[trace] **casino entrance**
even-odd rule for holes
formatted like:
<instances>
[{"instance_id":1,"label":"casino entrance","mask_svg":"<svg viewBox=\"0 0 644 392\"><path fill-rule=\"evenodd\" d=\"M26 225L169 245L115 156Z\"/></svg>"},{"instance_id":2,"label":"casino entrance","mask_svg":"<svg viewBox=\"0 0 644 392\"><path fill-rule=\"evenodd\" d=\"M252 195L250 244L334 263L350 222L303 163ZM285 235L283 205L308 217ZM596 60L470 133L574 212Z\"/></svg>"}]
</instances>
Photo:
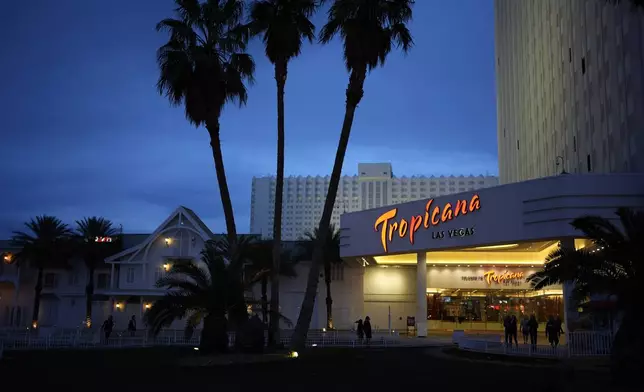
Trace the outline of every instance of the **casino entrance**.
<instances>
[{"instance_id":1,"label":"casino entrance","mask_svg":"<svg viewBox=\"0 0 644 392\"><path fill-rule=\"evenodd\" d=\"M418 262L417 254L386 255L373 257L373 263L366 267L364 293L365 311L382 326L387 324L388 317L387 310L391 310L392 327L401 328L395 324L412 315L418 321L420 313L426 315L426 320L422 320L428 331L447 331L460 330L477 332L492 331L503 331L503 319L509 315L515 315L518 319L535 315L542 329L550 316L559 316L563 321L565 317L563 285L552 285L540 290L534 290L526 278L542 269L549 254L562 245L557 239L545 241L514 243L426 252L424 266ZM566 246L585 247L587 242L582 239L570 241ZM425 280L420 276L423 266L426 273ZM425 290L417 284L424 284Z\"/></svg>"},{"instance_id":2,"label":"casino entrance","mask_svg":"<svg viewBox=\"0 0 644 392\"><path fill-rule=\"evenodd\" d=\"M494 289L473 290L463 289L428 289L427 298L427 316L429 330L502 331L504 318L508 315L515 315L519 320L534 314L539 323L545 323L550 315L559 315L563 318L564 310L562 289L552 288L548 290L530 290Z\"/></svg>"}]
</instances>

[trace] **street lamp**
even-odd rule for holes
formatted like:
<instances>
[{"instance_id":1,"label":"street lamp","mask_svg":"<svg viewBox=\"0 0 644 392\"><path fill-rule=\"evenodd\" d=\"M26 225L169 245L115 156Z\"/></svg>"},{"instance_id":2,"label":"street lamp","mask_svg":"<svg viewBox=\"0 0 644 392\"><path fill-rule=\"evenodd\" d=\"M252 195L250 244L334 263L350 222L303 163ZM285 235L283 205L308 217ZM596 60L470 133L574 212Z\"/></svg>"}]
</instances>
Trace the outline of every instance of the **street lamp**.
<instances>
[{"instance_id":1,"label":"street lamp","mask_svg":"<svg viewBox=\"0 0 644 392\"><path fill-rule=\"evenodd\" d=\"M565 169L564 164L564 158L561 156L557 156L556 159L556 164L557 168L560 164L560 159L561 161L561 163L562 169L560 174L568 174Z\"/></svg>"}]
</instances>

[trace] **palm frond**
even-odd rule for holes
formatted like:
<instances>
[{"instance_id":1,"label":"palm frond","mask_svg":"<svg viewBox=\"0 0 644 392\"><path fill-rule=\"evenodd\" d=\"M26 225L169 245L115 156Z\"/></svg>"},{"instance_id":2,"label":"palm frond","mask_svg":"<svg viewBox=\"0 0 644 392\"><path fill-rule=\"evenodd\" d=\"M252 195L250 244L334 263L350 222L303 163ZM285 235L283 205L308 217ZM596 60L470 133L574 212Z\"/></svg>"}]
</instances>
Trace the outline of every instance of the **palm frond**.
<instances>
[{"instance_id":1,"label":"palm frond","mask_svg":"<svg viewBox=\"0 0 644 392\"><path fill-rule=\"evenodd\" d=\"M160 71L157 86L159 93L166 96L173 106L184 105L187 119L197 126L218 117L227 102L235 101L242 105L247 101L246 83L252 83L255 65L252 57L244 52L250 34L247 27L242 24L244 6L242 0L211 0L201 3L195 0L174 0L177 5L175 18L168 18L161 21L156 26L158 31L167 33L170 39L157 50L157 63Z\"/></svg>"},{"instance_id":2,"label":"palm frond","mask_svg":"<svg viewBox=\"0 0 644 392\"><path fill-rule=\"evenodd\" d=\"M412 18L412 12L413 0L335 0L328 12L328 21L322 29L319 38L320 42L324 44L330 42L337 34L343 39L345 63L348 71L357 70L361 72L383 65L394 44L406 53L413 45L413 39L406 25Z\"/></svg>"},{"instance_id":3,"label":"palm frond","mask_svg":"<svg viewBox=\"0 0 644 392\"><path fill-rule=\"evenodd\" d=\"M312 42L315 37L315 27L310 19L321 3L314 0L264 0L253 2L250 7L250 23L248 24L250 32L253 36L261 36L263 41L267 58L274 64L281 62L287 63L293 58L298 56L301 52L302 45L305 40Z\"/></svg>"},{"instance_id":4,"label":"palm frond","mask_svg":"<svg viewBox=\"0 0 644 392\"><path fill-rule=\"evenodd\" d=\"M61 266L66 265L68 260L71 256L73 251L71 244L73 233L71 229L59 219L55 217L46 215L36 217L25 223L25 225L28 231L14 231L11 239L12 245L20 249L18 253L18 259L24 261L28 260L38 268L43 268L49 265Z\"/></svg>"}]
</instances>

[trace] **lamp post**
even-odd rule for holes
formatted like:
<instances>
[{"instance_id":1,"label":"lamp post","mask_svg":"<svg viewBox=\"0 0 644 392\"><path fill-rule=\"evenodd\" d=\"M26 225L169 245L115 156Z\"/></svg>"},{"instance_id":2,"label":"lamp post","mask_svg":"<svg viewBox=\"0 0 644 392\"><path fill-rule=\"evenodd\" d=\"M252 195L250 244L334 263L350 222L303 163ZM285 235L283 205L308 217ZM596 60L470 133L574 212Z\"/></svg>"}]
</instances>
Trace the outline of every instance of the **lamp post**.
<instances>
[{"instance_id":1,"label":"lamp post","mask_svg":"<svg viewBox=\"0 0 644 392\"><path fill-rule=\"evenodd\" d=\"M564 158L561 156L557 156L556 159L556 166L558 167L560 164L560 159L561 161L561 165L562 169L560 174L568 174L565 169L564 164Z\"/></svg>"}]
</instances>

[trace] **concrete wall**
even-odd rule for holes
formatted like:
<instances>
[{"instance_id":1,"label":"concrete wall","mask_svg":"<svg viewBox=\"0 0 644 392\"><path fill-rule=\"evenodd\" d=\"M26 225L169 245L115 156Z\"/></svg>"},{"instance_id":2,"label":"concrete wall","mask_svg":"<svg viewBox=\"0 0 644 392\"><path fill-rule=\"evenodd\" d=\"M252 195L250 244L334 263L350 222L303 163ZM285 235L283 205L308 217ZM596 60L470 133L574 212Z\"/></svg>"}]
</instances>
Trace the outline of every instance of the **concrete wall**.
<instances>
[{"instance_id":1,"label":"concrete wall","mask_svg":"<svg viewBox=\"0 0 644 392\"><path fill-rule=\"evenodd\" d=\"M364 269L364 314L372 319L372 326L383 329L388 329L389 312L391 312L391 318L392 328L400 330L406 328L406 316L414 316L416 303L415 297L416 283L416 267L393 267L385 268L373 266Z\"/></svg>"}]
</instances>

